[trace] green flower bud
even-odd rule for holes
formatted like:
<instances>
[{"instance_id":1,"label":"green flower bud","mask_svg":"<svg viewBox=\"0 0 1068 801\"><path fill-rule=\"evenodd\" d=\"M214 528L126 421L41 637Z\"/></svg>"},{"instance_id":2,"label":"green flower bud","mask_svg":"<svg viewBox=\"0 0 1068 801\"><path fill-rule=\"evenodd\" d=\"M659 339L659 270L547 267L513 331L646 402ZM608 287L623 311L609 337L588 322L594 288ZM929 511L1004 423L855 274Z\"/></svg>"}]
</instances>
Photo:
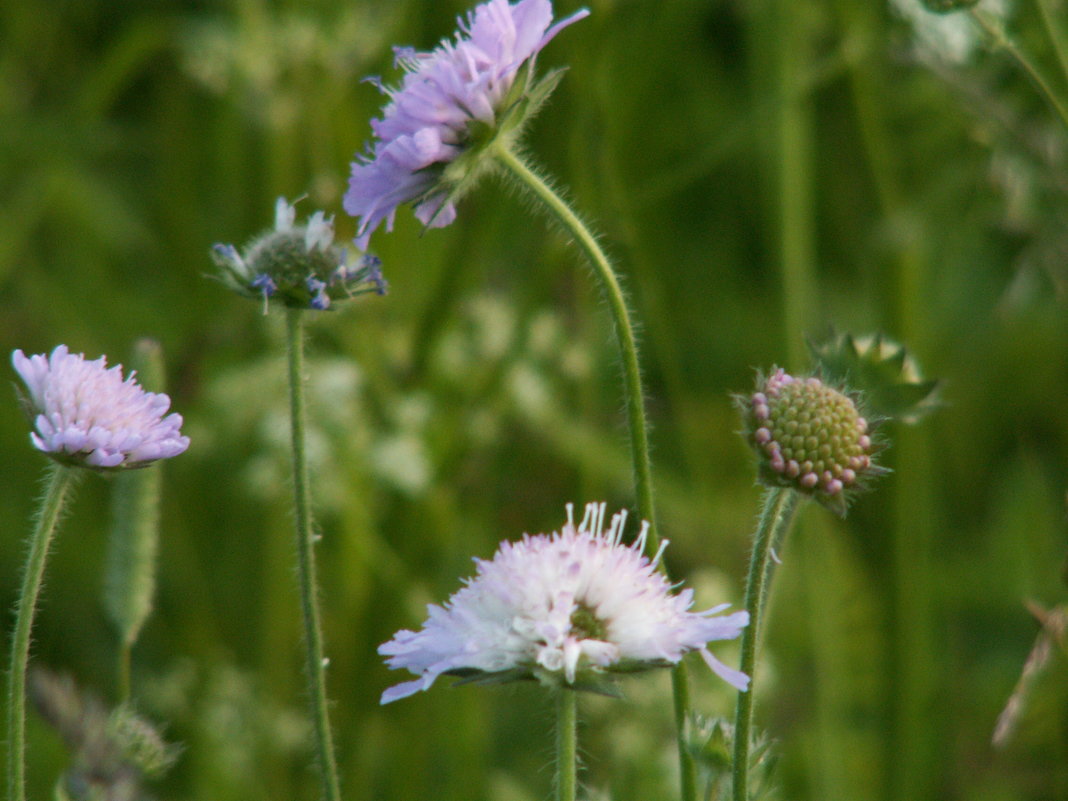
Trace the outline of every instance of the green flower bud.
<instances>
[{"instance_id":1,"label":"green flower bud","mask_svg":"<svg viewBox=\"0 0 1068 801\"><path fill-rule=\"evenodd\" d=\"M766 485L791 488L815 499L839 515L844 516L852 495L863 486L866 478L885 471L872 462L877 448L870 434L868 421L862 416L852 398L815 377L796 378L777 367L771 375L758 381L758 391L741 401L747 428L747 438L760 457L760 478Z\"/></svg>"}]
</instances>

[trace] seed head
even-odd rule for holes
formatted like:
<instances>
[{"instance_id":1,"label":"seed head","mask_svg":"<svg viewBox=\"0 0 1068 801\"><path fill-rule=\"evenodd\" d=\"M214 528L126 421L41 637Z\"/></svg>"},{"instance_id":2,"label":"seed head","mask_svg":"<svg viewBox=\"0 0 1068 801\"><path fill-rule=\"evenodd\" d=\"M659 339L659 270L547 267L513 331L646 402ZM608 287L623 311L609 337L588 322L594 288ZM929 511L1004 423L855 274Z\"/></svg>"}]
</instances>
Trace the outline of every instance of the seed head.
<instances>
[{"instance_id":1,"label":"seed head","mask_svg":"<svg viewBox=\"0 0 1068 801\"><path fill-rule=\"evenodd\" d=\"M212 252L222 280L235 291L247 297L262 300L265 313L269 303L276 302L291 307L322 311L331 308L332 303L368 293L386 294L387 284L382 276L380 259L370 254L357 252L352 258L348 250L334 243L333 220L321 211L314 212L303 226L296 224L295 206L280 196L276 202L275 225L255 239L241 252L231 244L215 244Z\"/></svg>"}]
</instances>

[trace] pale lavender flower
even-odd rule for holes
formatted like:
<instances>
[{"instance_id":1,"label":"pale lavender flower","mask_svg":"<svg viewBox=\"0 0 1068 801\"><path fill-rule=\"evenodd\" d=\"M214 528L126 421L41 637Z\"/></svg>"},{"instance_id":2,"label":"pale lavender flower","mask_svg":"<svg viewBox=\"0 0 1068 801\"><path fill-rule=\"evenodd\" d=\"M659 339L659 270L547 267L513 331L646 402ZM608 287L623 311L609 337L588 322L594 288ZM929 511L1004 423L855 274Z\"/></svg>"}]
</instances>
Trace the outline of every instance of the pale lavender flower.
<instances>
[{"instance_id":1,"label":"pale lavender flower","mask_svg":"<svg viewBox=\"0 0 1068 801\"><path fill-rule=\"evenodd\" d=\"M717 617L728 605L692 613L693 593L689 588L677 593L656 566L664 548L651 560L643 555L649 524L644 524L634 544L621 544L626 512L615 514L607 531L604 527L605 504L589 504L582 522L576 528L570 503L567 523L554 534L525 535L519 542L503 542L492 561L476 560L477 572L444 606L428 605L428 618L419 632L402 630L378 649L392 669L406 668L421 678L386 689L380 702L387 703L429 688L442 673L477 678L488 681L535 678L544 682L605 691L604 680L611 675L678 663L686 652L697 650L712 670L739 690L748 687L748 676L719 662L705 647L711 641L737 638L749 620L745 611Z\"/></svg>"},{"instance_id":2,"label":"pale lavender flower","mask_svg":"<svg viewBox=\"0 0 1068 801\"><path fill-rule=\"evenodd\" d=\"M521 0L513 5L504 0L489 0L460 21L455 41L445 40L432 52L419 52L409 48L395 48L395 63L407 72L400 86L391 88L374 81L390 99L382 117L371 122L377 141L353 165L349 188L344 200L344 209L359 220L356 243L363 250L374 230L384 221L390 231L398 205L414 201L416 217L429 227L444 227L455 219L455 201L463 185L472 181L479 166L476 159L452 176L445 167L503 133L514 137L555 84L555 75L536 85L532 82L535 56L560 30L590 13L585 8L553 25L551 0Z\"/></svg>"},{"instance_id":3,"label":"pale lavender flower","mask_svg":"<svg viewBox=\"0 0 1068 801\"><path fill-rule=\"evenodd\" d=\"M13 366L26 385L29 394L24 401L32 416L35 430L30 435L34 446L62 463L97 468L123 468L143 466L153 461L178 455L189 447L189 439L179 433L183 418L177 413L166 414L171 402L167 394L147 392L140 387L132 374L124 380L121 365L107 369L105 356L90 362L81 354L70 354L66 345L58 345L50 355L25 356L20 349L12 353Z\"/></svg>"}]
</instances>

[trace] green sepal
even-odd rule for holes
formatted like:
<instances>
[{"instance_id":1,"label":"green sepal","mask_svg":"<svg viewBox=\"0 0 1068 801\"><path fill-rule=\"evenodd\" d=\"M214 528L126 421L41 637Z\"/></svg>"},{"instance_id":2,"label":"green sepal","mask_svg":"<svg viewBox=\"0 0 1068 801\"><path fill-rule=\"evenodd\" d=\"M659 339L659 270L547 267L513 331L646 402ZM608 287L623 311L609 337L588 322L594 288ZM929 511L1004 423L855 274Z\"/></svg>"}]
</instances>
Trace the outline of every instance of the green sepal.
<instances>
[{"instance_id":1,"label":"green sepal","mask_svg":"<svg viewBox=\"0 0 1068 801\"><path fill-rule=\"evenodd\" d=\"M873 416L912 424L941 405L938 398L939 380L924 379L915 361L908 353L905 346L879 333L859 338L847 332L839 333L832 330L821 342L808 341L808 347L820 373L831 382L847 386L863 395L865 408Z\"/></svg>"},{"instance_id":2,"label":"green sepal","mask_svg":"<svg viewBox=\"0 0 1068 801\"><path fill-rule=\"evenodd\" d=\"M966 10L976 5L979 0L921 0L924 7L930 12L940 14L947 14L962 10Z\"/></svg>"},{"instance_id":3,"label":"green sepal","mask_svg":"<svg viewBox=\"0 0 1068 801\"><path fill-rule=\"evenodd\" d=\"M511 113L511 109L523 98L528 95L533 79L533 59L527 59L522 65L515 75L511 86L507 94L501 99L500 106L499 121Z\"/></svg>"},{"instance_id":4,"label":"green sepal","mask_svg":"<svg viewBox=\"0 0 1068 801\"><path fill-rule=\"evenodd\" d=\"M584 679L576 679L576 682L568 686L573 690L578 691L588 692L607 697L618 699L623 699L624 695L615 682L607 678L596 678L592 676Z\"/></svg>"},{"instance_id":5,"label":"green sepal","mask_svg":"<svg viewBox=\"0 0 1068 801\"><path fill-rule=\"evenodd\" d=\"M550 71L532 87L528 95L528 115L536 114L548 99L559 84L567 70L567 67L559 67Z\"/></svg>"},{"instance_id":6,"label":"green sepal","mask_svg":"<svg viewBox=\"0 0 1068 801\"><path fill-rule=\"evenodd\" d=\"M624 675L645 672L649 670L674 667L674 663L664 659L646 660L626 659L622 659L603 669L608 673Z\"/></svg>"},{"instance_id":7,"label":"green sepal","mask_svg":"<svg viewBox=\"0 0 1068 801\"><path fill-rule=\"evenodd\" d=\"M671 667L672 663L666 660L622 660L607 668L595 668L587 667L578 671L574 682L568 683L559 671L549 671L537 666L522 666L500 671L484 671L473 668L458 668L447 671L442 674L458 678L454 685L490 686L522 681L537 681L544 686L592 693L614 698L622 698L623 694L617 683L617 677L659 668Z\"/></svg>"},{"instance_id":8,"label":"green sepal","mask_svg":"<svg viewBox=\"0 0 1068 801\"><path fill-rule=\"evenodd\" d=\"M479 686L490 686L521 681L535 681L536 677L530 668L520 667L506 670L489 672L471 668L461 668L445 671L445 675L453 676L458 678L454 686L470 685Z\"/></svg>"},{"instance_id":9,"label":"green sepal","mask_svg":"<svg viewBox=\"0 0 1068 801\"><path fill-rule=\"evenodd\" d=\"M35 427L37 411L35 406L29 396L19 384L12 382L18 406L30 424L31 428Z\"/></svg>"}]
</instances>

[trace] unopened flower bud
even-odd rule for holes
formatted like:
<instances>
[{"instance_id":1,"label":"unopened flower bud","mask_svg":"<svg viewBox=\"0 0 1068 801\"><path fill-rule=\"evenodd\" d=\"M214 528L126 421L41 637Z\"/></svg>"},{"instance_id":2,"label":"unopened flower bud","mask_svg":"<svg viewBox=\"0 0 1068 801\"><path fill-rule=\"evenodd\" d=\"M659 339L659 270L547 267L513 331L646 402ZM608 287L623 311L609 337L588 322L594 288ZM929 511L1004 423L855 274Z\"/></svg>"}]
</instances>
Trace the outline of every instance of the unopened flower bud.
<instances>
[{"instance_id":1,"label":"unopened flower bud","mask_svg":"<svg viewBox=\"0 0 1068 801\"><path fill-rule=\"evenodd\" d=\"M839 515L844 515L852 494L863 485L865 479L885 471L872 462L877 446L873 442L867 421L860 413L853 399L816 377L796 378L777 367L769 377L759 380L757 392L740 400L747 426L748 439L759 455L761 480L768 485L792 488L817 500Z\"/></svg>"}]
</instances>

